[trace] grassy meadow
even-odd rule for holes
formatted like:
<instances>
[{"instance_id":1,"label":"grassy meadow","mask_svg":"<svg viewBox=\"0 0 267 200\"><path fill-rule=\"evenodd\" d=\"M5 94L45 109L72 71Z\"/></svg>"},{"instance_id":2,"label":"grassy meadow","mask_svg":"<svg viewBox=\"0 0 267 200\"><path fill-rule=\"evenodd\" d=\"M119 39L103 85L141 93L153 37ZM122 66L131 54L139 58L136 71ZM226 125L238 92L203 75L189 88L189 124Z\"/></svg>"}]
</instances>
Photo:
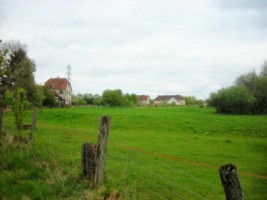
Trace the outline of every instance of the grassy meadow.
<instances>
[{"instance_id":1,"label":"grassy meadow","mask_svg":"<svg viewBox=\"0 0 267 200\"><path fill-rule=\"evenodd\" d=\"M218 172L219 166L233 162L237 167L245 199L267 199L267 115L229 115L217 114L213 108L187 107L164 107L130 108L83 107L59 109L40 109L37 125L34 135L34 140L30 148L19 147L14 144L14 137L8 134L1 137L0 160L0 199L96 199L108 197L111 192L118 191L122 199L225 199ZM106 164L106 186L96 191L92 190L90 183L81 177L81 147L84 142L97 143L99 119L103 115L108 115L112 117ZM15 133L14 119L11 112L6 112L3 124L6 132ZM26 123L30 123L33 112L29 111L26 118ZM25 137L30 131L23 131Z\"/></svg>"}]
</instances>

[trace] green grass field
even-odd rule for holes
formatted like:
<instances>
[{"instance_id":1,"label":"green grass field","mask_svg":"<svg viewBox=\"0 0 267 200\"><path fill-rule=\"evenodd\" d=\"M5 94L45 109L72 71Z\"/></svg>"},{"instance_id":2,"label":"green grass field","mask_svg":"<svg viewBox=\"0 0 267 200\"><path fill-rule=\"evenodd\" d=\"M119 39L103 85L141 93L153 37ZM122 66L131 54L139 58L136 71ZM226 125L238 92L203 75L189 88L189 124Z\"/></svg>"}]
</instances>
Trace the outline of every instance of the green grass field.
<instances>
[{"instance_id":1,"label":"green grass field","mask_svg":"<svg viewBox=\"0 0 267 200\"><path fill-rule=\"evenodd\" d=\"M164 107L142 108L116 108L80 107L78 108L54 109L39 109L39 116L32 146L28 149L23 151L12 145L12 136L7 136L1 139L0 176L0 197L6 199L97 199L101 196L106 196L113 191L119 191L121 199L225 199L218 172L219 166L233 162L237 167L245 199L267 199L267 115L254 116L244 115L228 115L216 114L214 109L194 107ZM101 115L108 115L112 117L106 164L106 180L105 189L95 192L91 188L90 183L80 177L81 171L81 145L87 141L96 143L97 139L99 120ZM15 132L12 113L5 113L4 128L7 132ZM32 112L28 112L26 123L30 123ZM24 131L25 136L30 131Z\"/></svg>"}]
</instances>

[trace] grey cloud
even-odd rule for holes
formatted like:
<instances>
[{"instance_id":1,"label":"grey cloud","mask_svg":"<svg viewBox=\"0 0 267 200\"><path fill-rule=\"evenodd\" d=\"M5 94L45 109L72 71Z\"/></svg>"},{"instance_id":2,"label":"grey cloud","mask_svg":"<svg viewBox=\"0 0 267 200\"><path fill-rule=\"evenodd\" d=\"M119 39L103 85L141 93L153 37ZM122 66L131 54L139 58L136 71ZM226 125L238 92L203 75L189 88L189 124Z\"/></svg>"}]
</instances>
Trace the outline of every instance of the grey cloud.
<instances>
[{"instance_id":1,"label":"grey cloud","mask_svg":"<svg viewBox=\"0 0 267 200\"><path fill-rule=\"evenodd\" d=\"M266 29L267 27L267 1L265 0L214 0L216 1L211 1L213 5L214 5L220 9L227 11L229 11L233 14L237 14L240 13L245 21L240 21L240 24L249 23L255 27L256 26L262 29Z\"/></svg>"},{"instance_id":2,"label":"grey cloud","mask_svg":"<svg viewBox=\"0 0 267 200\"><path fill-rule=\"evenodd\" d=\"M267 1L265 0L216 0L211 2L216 3L219 7L229 9L267 9Z\"/></svg>"}]
</instances>

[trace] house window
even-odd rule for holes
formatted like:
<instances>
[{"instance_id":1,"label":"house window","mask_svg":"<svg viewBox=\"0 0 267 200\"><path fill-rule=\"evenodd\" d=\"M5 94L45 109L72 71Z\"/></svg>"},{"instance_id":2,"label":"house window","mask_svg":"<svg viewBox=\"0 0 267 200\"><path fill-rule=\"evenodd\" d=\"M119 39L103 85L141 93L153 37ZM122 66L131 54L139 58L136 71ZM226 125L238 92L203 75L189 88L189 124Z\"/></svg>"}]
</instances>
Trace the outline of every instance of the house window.
<instances>
[{"instance_id":1,"label":"house window","mask_svg":"<svg viewBox=\"0 0 267 200\"><path fill-rule=\"evenodd\" d=\"M63 94L63 90L59 90L59 93L62 94Z\"/></svg>"}]
</instances>

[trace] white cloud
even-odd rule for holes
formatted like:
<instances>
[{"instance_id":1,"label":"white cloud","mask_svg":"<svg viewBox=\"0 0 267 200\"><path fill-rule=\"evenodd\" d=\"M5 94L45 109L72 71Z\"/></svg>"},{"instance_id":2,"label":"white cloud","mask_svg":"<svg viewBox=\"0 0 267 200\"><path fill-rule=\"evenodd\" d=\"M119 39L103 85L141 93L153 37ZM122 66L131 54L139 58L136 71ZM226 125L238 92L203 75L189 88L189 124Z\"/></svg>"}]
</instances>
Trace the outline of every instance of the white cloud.
<instances>
[{"instance_id":1,"label":"white cloud","mask_svg":"<svg viewBox=\"0 0 267 200\"><path fill-rule=\"evenodd\" d=\"M10 0L3 3L1 16L5 16L0 23L0 37L5 40L17 39L28 45L29 56L37 62L36 82L40 83L51 77L65 76L66 66L71 65L73 74L72 79L73 88L75 92L92 93L99 93L108 88L113 89L120 88L125 92L130 92L148 94L154 96L158 94L171 94L194 95L201 98L207 97L209 93L222 87L229 86L237 76L254 68L258 70L267 53L266 26L266 4L262 1L253 1L253 3L237 1L182 1L155 1L149 0L141 1L106 1L64 0L56 1Z\"/></svg>"}]
</instances>

